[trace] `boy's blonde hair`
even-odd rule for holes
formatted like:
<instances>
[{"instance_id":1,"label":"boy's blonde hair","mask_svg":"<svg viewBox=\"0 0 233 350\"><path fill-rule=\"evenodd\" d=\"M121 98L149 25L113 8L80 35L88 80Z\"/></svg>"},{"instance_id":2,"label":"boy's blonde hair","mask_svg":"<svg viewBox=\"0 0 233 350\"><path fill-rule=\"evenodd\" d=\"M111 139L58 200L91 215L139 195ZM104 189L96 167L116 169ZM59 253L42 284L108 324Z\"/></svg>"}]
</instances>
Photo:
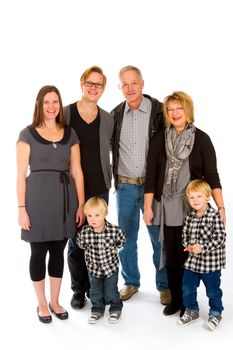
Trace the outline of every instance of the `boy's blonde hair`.
<instances>
[{"instance_id":1,"label":"boy's blonde hair","mask_svg":"<svg viewBox=\"0 0 233 350\"><path fill-rule=\"evenodd\" d=\"M92 197L88 200L87 201L84 206L84 214L87 215L90 209L97 209L106 216L107 216L108 212L108 206L106 202L103 198L95 196L96 197Z\"/></svg>"},{"instance_id":2,"label":"boy's blonde hair","mask_svg":"<svg viewBox=\"0 0 233 350\"><path fill-rule=\"evenodd\" d=\"M199 192L203 193L208 199L211 195L211 191L212 192L211 188L207 182L201 179L196 179L198 180L194 180L189 183L186 188L186 193L187 197L189 196L190 192Z\"/></svg>"}]
</instances>

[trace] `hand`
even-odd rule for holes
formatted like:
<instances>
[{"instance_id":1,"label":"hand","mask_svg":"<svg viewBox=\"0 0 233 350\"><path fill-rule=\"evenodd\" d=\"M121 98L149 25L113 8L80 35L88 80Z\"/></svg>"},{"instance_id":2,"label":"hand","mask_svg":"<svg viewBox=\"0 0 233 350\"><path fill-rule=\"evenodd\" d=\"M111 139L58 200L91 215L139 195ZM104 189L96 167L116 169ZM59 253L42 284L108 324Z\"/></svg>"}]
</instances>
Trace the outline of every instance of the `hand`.
<instances>
[{"instance_id":1,"label":"hand","mask_svg":"<svg viewBox=\"0 0 233 350\"><path fill-rule=\"evenodd\" d=\"M191 245L189 246L184 249L184 251L188 251L190 253L198 254L202 252L202 248L200 244L196 243L197 244Z\"/></svg>"},{"instance_id":2,"label":"hand","mask_svg":"<svg viewBox=\"0 0 233 350\"><path fill-rule=\"evenodd\" d=\"M29 231L31 227L30 220L26 210L26 208L19 208L18 221L18 222L22 229L27 230Z\"/></svg>"},{"instance_id":3,"label":"hand","mask_svg":"<svg viewBox=\"0 0 233 350\"><path fill-rule=\"evenodd\" d=\"M78 208L76 214L76 222L79 228L84 222L85 220L84 210L83 212L83 206L79 207Z\"/></svg>"},{"instance_id":4,"label":"hand","mask_svg":"<svg viewBox=\"0 0 233 350\"><path fill-rule=\"evenodd\" d=\"M193 245L193 252L194 254L198 254L202 252L202 248L200 244L197 243Z\"/></svg>"},{"instance_id":5,"label":"hand","mask_svg":"<svg viewBox=\"0 0 233 350\"><path fill-rule=\"evenodd\" d=\"M225 228L226 226L226 214L224 206L223 208L222 206L219 210L220 215L222 222L223 220L224 226Z\"/></svg>"},{"instance_id":6,"label":"hand","mask_svg":"<svg viewBox=\"0 0 233 350\"><path fill-rule=\"evenodd\" d=\"M188 252L191 253L193 252L193 246L191 245L187 247L183 250Z\"/></svg>"},{"instance_id":7,"label":"hand","mask_svg":"<svg viewBox=\"0 0 233 350\"><path fill-rule=\"evenodd\" d=\"M143 219L146 225L152 225L153 217L154 216L153 211L150 207L149 209L146 209L144 210Z\"/></svg>"}]
</instances>

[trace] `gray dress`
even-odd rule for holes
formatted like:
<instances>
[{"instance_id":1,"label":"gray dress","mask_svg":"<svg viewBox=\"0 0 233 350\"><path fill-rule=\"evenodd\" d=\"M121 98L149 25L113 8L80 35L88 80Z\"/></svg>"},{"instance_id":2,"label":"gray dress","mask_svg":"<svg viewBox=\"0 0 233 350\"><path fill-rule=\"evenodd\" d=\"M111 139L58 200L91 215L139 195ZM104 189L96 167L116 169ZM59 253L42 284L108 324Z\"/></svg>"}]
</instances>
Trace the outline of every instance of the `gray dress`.
<instances>
[{"instance_id":1,"label":"gray dress","mask_svg":"<svg viewBox=\"0 0 233 350\"><path fill-rule=\"evenodd\" d=\"M46 140L40 136L36 129L31 126L21 130L18 141L24 141L30 145L30 157L29 161L30 169L30 173L26 180L26 208L30 219L31 227L29 231L21 229L21 238L28 242L39 242L61 240L74 236L76 232L76 224L75 220L77 207L77 195L74 181L69 172L69 166L71 150L72 146L79 143L78 137L73 129L69 127L65 128L63 139L55 143Z\"/></svg>"}]
</instances>

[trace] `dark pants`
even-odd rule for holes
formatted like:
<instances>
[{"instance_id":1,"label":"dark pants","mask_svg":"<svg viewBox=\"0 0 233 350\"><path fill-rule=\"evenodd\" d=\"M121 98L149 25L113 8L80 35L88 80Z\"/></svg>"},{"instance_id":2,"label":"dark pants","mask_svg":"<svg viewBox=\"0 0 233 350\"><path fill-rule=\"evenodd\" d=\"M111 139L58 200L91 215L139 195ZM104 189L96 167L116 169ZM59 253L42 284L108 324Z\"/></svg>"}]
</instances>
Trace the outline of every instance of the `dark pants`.
<instances>
[{"instance_id":1,"label":"dark pants","mask_svg":"<svg viewBox=\"0 0 233 350\"><path fill-rule=\"evenodd\" d=\"M183 268L186 258L187 260L188 253L184 252L184 248L182 244L182 234L183 226L168 226L164 225L164 235L166 254L166 261L167 269L168 285L171 293L172 299L172 303L182 306L183 304L182 284L183 278L184 268Z\"/></svg>"},{"instance_id":2,"label":"dark pants","mask_svg":"<svg viewBox=\"0 0 233 350\"><path fill-rule=\"evenodd\" d=\"M90 297L92 305L91 311L95 313L95 312L103 314L105 310L105 305L110 305L109 312L120 311L122 310L123 304L120 298L117 283L118 285L118 270L109 277L101 278L94 277L93 275L89 274L90 283L91 287L90 292Z\"/></svg>"},{"instance_id":3,"label":"dark pants","mask_svg":"<svg viewBox=\"0 0 233 350\"><path fill-rule=\"evenodd\" d=\"M68 239L63 239L65 240L58 241L36 242L30 243L31 249L31 254L29 267L31 280L37 282L35 281L40 281L44 279L46 274L46 256L49 251L48 268L48 272L49 276L58 278L62 278L63 274L64 264L64 250Z\"/></svg>"},{"instance_id":4,"label":"dark pants","mask_svg":"<svg viewBox=\"0 0 233 350\"><path fill-rule=\"evenodd\" d=\"M90 284L84 256L84 250L81 249L77 246L76 241L76 234L75 237L70 239L69 238L68 247L68 265L71 277L71 289L75 292L79 292L83 294L87 293L88 296L89 294ZM97 195L102 198L108 203L109 193L110 192L106 192L102 194ZM80 229L85 225L87 224L87 220L85 222ZM86 198L86 200L87 200L92 197L91 196Z\"/></svg>"}]
</instances>

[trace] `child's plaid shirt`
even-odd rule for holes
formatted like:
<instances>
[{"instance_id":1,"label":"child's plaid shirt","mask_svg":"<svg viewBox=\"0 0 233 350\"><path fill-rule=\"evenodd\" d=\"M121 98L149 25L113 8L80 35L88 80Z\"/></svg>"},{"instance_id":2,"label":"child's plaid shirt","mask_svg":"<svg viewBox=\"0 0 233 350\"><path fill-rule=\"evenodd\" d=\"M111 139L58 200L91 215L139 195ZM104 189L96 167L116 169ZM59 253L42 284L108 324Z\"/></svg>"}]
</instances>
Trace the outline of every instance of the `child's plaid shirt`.
<instances>
[{"instance_id":1,"label":"child's plaid shirt","mask_svg":"<svg viewBox=\"0 0 233 350\"><path fill-rule=\"evenodd\" d=\"M213 208L209 203L208 208L202 217L197 217L194 209L189 213L188 213L185 219L183 229L183 243L184 247L198 243L202 246L202 252L198 254L190 253L185 263L184 267L189 270L199 273L206 273L216 271L225 267L226 261L225 244L226 238L226 234L223 222L222 221L219 212Z\"/></svg>"},{"instance_id":2,"label":"child's plaid shirt","mask_svg":"<svg viewBox=\"0 0 233 350\"><path fill-rule=\"evenodd\" d=\"M119 267L118 249L123 245L126 239L125 235L121 229L117 226L105 221L105 226L102 232L98 233L94 231L90 225L85 225L77 235L76 240L77 244L80 248L85 250L85 258L88 271L90 274L98 278L102 278L111 276Z\"/></svg>"}]
</instances>

